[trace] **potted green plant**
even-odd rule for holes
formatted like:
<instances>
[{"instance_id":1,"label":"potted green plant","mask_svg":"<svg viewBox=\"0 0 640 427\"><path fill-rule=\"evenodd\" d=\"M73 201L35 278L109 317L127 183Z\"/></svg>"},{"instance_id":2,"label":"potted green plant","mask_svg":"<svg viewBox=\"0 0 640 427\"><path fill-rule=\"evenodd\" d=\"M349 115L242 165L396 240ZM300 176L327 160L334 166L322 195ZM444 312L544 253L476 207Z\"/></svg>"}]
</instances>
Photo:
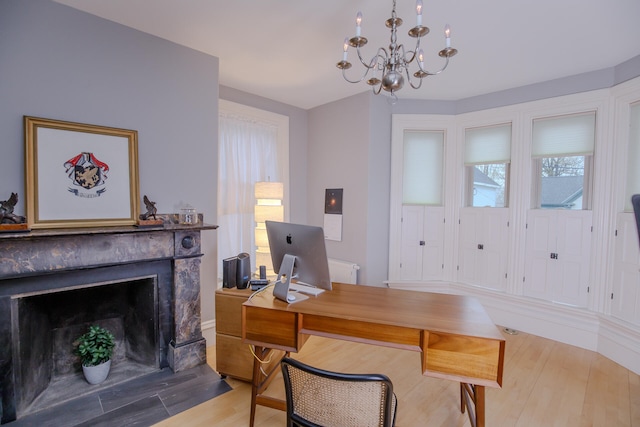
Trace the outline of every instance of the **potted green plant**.
<instances>
[{"instance_id":1,"label":"potted green plant","mask_svg":"<svg viewBox=\"0 0 640 427\"><path fill-rule=\"evenodd\" d=\"M111 359L115 345L115 339L112 333L106 329L96 325L92 325L87 332L80 336L76 342L76 346L75 353L80 357L82 364L83 372L87 381L91 384L98 384L104 381L109 373L111 363Z\"/></svg>"}]
</instances>

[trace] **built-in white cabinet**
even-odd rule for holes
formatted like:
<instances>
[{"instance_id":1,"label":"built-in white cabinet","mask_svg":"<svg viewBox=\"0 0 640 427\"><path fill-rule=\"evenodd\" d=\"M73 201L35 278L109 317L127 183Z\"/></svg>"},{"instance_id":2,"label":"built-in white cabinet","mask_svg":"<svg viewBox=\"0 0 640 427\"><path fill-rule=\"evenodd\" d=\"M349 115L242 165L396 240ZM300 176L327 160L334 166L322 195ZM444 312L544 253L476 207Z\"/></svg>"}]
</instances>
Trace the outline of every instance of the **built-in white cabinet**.
<instances>
[{"instance_id":1,"label":"built-in white cabinet","mask_svg":"<svg viewBox=\"0 0 640 427\"><path fill-rule=\"evenodd\" d=\"M444 207L438 207L414 205L402 206L400 256L397 267L397 276L401 280L418 281L441 280L443 274L444 260Z\"/></svg>"},{"instance_id":2,"label":"built-in white cabinet","mask_svg":"<svg viewBox=\"0 0 640 427\"><path fill-rule=\"evenodd\" d=\"M508 216L510 211L506 208L469 208L460 208L459 229L459 248L457 272L459 282L502 291L506 290L507 278L507 269L509 258L508 244L509 222Z\"/></svg>"},{"instance_id":3,"label":"built-in white cabinet","mask_svg":"<svg viewBox=\"0 0 640 427\"><path fill-rule=\"evenodd\" d=\"M611 292L609 296L611 300L611 315L635 324L640 324L640 252L637 228L634 215L630 213L618 213L616 220L615 247L613 282Z\"/></svg>"},{"instance_id":4,"label":"built-in white cabinet","mask_svg":"<svg viewBox=\"0 0 640 427\"><path fill-rule=\"evenodd\" d=\"M526 296L587 308L588 303L592 220L592 212L584 210L538 210L528 210L526 236L524 292Z\"/></svg>"}]
</instances>

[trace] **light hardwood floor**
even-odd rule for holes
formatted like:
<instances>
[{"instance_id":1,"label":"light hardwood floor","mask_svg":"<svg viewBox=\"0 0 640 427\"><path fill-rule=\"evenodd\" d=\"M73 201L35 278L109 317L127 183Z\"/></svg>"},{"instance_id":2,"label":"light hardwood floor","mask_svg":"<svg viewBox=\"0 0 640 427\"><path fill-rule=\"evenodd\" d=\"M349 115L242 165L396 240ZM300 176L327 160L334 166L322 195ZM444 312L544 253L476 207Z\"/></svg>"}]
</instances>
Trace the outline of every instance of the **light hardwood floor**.
<instances>
[{"instance_id":1,"label":"light hardwood floor","mask_svg":"<svg viewBox=\"0 0 640 427\"><path fill-rule=\"evenodd\" d=\"M597 353L520 332L516 335L505 334L506 344L503 389L486 388L487 427L525 427L640 426L640 377ZM461 427L470 425L466 415L459 411L459 386L455 382L420 376L419 353L315 337L311 337L301 352L292 356L307 363L327 369L348 372L381 372L391 377L398 400L397 427ZM155 427L235 427L248 425L250 401L250 386L244 382L227 379L233 390L160 423ZM259 406L256 413L256 427L285 426L285 413ZM276 377L266 394L283 397L284 393L281 380ZM208 349L208 363L215 368L215 348Z\"/></svg>"}]
</instances>

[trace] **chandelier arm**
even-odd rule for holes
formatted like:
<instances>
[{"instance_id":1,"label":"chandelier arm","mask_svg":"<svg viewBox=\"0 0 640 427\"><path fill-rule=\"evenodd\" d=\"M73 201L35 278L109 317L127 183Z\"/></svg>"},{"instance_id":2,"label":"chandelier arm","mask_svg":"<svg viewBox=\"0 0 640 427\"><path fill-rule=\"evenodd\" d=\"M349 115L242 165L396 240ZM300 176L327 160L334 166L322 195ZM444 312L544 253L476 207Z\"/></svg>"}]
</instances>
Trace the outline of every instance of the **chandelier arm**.
<instances>
[{"instance_id":1,"label":"chandelier arm","mask_svg":"<svg viewBox=\"0 0 640 427\"><path fill-rule=\"evenodd\" d=\"M346 72L347 68L343 68L342 71L343 78L350 83L357 83L361 82L366 78L371 70L375 77L376 68L379 60L386 61L385 57L387 55L385 49L379 47L378 53L371 59L369 64L363 63L365 67L365 70L361 77L358 79L353 80L347 77ZM380 53L381 50L385 55L385 56L383 56ZM379 88L376 94L380 92ZM362 59L360 56L360 60L362 63Z\"/></svg>"},{"instance_id":2,"label":"chandelier arm","mask_svg":"<svg viewBox=\"0 0 640 427\"><path fill-rule=\"evenodd\" d=\"M443 72L447 67L449 63L449 57L446 57L444 66L442 68L435 72L431 72L426 70L421 69L426 75L430 76L437 75Z\"/></svg>"},{"instance_id":3,"label":"chandelier arm","mask_svg":"<svg viewBox=\"0 0 640 427\"><path fill-rule=\"evenodd\" d=\"M420 49L420 38L417 38L417 40L416 45L414 50L410 50L405 53L404 46L402 43L399 47L399 49L402 49L402 56L403 58L406 62L408 64L414 61L416 58ZM408 60L406 56L408 54L412 55L411 56ZM420 68L419 63L418 66Z\"/></svg>"},{"instance_id":4,"label":"chandelier arm","mask_svg":"<svg viewBox=\"0 0 640 427\"><path fill-rule=\"evenodd\" d=\"M364 79L367 75L369 71L368 67L360 78L356 80L352 80L347 77L346 73L346 69L342 69L342 73L343 77L347 82L352 83L358 83L364 80Z\"/></svg>"},{"instance_id":5,"label":"chandelier arm","mask_svg":"<svg viewBox=\"0 0 640 427\"><path fill-rule=\"evenodd\" d=\"M418 89L420 88L422 84L423 78L418 78L418 83L416 86L411 78L408 67L405 69L406 73L407 80L412 88L414 89Z\"/></svg>"},{"instance_id":6,"label":"chandelier arm","mask_svg":"<svg viewBox=\"0 0 640 427\"><path fill-rule=\"evenodd\" d=\"M375 58L381 58L385 63L388 56L387 50L382 47L378 48L376 55L372 57L369 63L365 62L361 54L359 46L356 50L357 52L358 58L362 65L367 68L367 70L374 68L378 62ZM381 52L384 54L382 56Z\"/></svg>"}]
</instances>

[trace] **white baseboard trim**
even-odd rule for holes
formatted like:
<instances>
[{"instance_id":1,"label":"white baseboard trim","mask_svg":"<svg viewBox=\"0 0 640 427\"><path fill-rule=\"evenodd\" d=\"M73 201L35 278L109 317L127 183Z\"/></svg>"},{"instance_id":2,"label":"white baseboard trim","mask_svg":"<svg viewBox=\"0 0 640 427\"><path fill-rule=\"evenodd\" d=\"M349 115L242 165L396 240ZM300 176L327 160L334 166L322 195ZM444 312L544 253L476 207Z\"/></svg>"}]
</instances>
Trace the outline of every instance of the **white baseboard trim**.
<instances>
[{"instance_id":1,"label":"white baseboard trim","mask_svg":"<svg viewBox=\"0 0 640 427\"><path fill-rule=\"evenodd\" d=\"M597 352L639 375L640 373L640 326L630 324L614 318L587 310L526 297L505 294L487 289L455 283L437 282L420 283L412 282L388 282L390 288L470 295L479 299L494 322L499 325Z\"/></svg>"},{"instance_id":2,"label":"white baseboard trim","mask_svg":"<svg viewBox=\"0 0 640 427\"><path fill-rule=\"evenodd\" d=\"M202 334L206 341L208 346L215 345L216 341L215 319L201 322L201 326Z\"/></svg>"},{"instance_id":3,"label":"white baseboard trim","mask_svg":"<svg viewBox=\"0 0 640 427\"><path fill-rule=\"evenodd\" d=\"M599 353L634 372L640 375L640 328L609 316L602 316L600 320L600 326L598 348Z\"/></svg>"}]
</instances>

